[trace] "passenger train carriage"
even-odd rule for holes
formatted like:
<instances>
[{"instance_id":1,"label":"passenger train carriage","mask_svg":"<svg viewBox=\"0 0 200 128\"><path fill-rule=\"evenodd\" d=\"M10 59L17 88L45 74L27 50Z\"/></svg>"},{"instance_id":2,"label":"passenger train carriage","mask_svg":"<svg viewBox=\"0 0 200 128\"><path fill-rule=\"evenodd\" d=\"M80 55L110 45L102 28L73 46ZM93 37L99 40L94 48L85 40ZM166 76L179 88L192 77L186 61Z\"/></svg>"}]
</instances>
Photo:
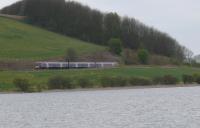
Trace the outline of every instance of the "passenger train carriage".
<instances>
[{"instance_id":1,"label":"passenger train carriage","mask_svg":"<svg viewBox=\"0 0 200 128\"><path fill-rule=\"evenodd\" d=\"M62 69L77 68L110 68L118 66L118 63L116 62L37 62L35 68L38 69Z\"/></svg>"}]
</instances>

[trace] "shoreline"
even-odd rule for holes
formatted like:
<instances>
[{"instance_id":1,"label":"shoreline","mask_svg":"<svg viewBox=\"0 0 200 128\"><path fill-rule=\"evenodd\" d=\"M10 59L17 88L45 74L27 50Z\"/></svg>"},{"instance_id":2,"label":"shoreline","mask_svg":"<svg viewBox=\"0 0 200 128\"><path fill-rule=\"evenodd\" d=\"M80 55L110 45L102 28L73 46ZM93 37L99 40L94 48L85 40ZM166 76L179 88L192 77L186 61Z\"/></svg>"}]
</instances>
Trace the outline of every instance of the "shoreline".
<instances>
[{"instance_id":1,"label":"shoreline","mask_svg":"<svg viewBox=\"0 0 200 128\"><path fill-rule=\"evenodd\" d=\"M164 88L176 88L191 87L200 87L200 85L196 84L192 84L184 85L180 84L182 85L161 85L145 86L135 86L119 87L115 87L99 88L84 88L86 89L82 88L77 89L65 90L51 90L43 91L44 93L59 92L77 92L81 91L79 92L84 91L102 91L117 90L130 90L135 89L133 90L142 89L149 89Z\"/></svg>"},{"instance_id":2,"label":"shoreline","mask_svg":"<svg viewBox=\"0 0 200 128\"><path fill-rule=\"evenodd\" d=\"M24 92L11 91L5 92L7 91L3 92L0 92L0 96L2 94L27 94L42 93L50 93L65 92L79 92L94 91L104 91L117 90L115 91L120 90L130 90L134 89L134 90L138 89L142 90L140 89L152 89L167 88L165 89L170 88L179 88L194 87L200 87L200 85L196 84L188 84L186 85L180 84L178 85L160 85L144 86L135 86L119 87L115 87L99 88L81 88L73 89L57 90L47 90L40 92L34 92L30 93Z\"/></svg>"}]
</instances>

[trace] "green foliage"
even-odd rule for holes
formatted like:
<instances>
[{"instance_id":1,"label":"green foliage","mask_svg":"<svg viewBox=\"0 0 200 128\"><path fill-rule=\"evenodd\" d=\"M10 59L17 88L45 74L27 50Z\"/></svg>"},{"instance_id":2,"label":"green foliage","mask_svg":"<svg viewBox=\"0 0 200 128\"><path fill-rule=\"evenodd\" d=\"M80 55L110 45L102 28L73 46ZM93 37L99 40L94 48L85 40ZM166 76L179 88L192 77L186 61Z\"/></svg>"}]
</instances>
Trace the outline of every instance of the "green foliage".
<instances>
[{"instance_id":1,"label":"green foliage","mask_svg":"<svg viewBox=\"0 0 200 128\"><path fill-rule=\"evenodd\" d=\"M105 27L104 32L104 36L106 37L104 37L107 42L110 38L114 37L117 38L121 37L120 36L120 23L121 25L120 20L120 18L118 14L116 13L110 13L106 14L103 21L105 21L101 24L104 24L104 29Z\"/></svg>"},{"instance_id":2,"label":"green foliage","mask_svg":"<svg viewBox=\"0 0 200 128\"><path fill-rule=\"evenodd\" d=\"M199 85L200 83L200 75L196 78L196 81Z\"/></svg>"},{"instance_id":3,"label":"green foliage","mask_svg":"<svg viewBox=\"0 0 200 128\"><path fill-rule=\"evenodd\" d=\"M182 77L184 84L190 84L194 82L194 77L191 75L184 74Z\"/></svg>"},{"instance_id":4,"label":"green foliage","mask_svg":"<svg viewBox=\"0 0 200 128\"><path fill-rule=\"evenodd\" d=\"M105 87L110 87L114 86L114 84L112 78L113 77L109 77L103 76L105 77L102 77L100 81L102 86Z\"/></svg>"},{"instance_id":5,"label":"green foliage","mask_svg":"<svg viewBox=\"0 0 200 128\"><path fill-rule=\"evenodd\" d=\"M196 83L200 84L200 74L194 73L196 74L190 75L183 75L183 82L186 83L192 83L196 82Z\"/></svg>"},{"instance_id":6,"label":"green foliage","mask_svg":"<svg viewBox=\"0 0 200 128\"><path fill-rule=\"evenodd\" d=\"M116 85L117 86L121 87L126 86L127 86L128 82L127 78L126 77L118 76L119 77L115 77Z\"/></svg>"},{"instance_id":7,"label":"green foliage","mask_svg":"<svg viewBox=\"0 0 200 128\"><path fill-rule=\"evenodd\" d=\"M119 39L114 38L110 39L108 43L110 52L111 52L117 55L120 55L122 51L122 43L120 39Z\"/></svg>"},{"instance_id":8,"label":"green foliage","mask_svg":"<svg viewBox=\"0 0 200 128\"><path fill-rule=\"evenodd\" d=\"M164 82L163 81L163 77L154 77L153 79L153 83L158 85L159 84L163 84Z\"/></svg>"},{"instance_id":9,"label":"green foliage","mask_svg":"<svg viewBox=\"0 0 200 128\"><path fill-rule=\"evenodd\" d=\"M127 79L123 77L112 77L104 76L106 77L102 77L101 80L101 85L104 87L122 87L127 85Z\"/></svg>"},{"instance_id":10,"label":"green foliage","mask_svg":"<svg viewBox=\"0 0 200 128\"><path fill-rule=\"evenodd\" d=\"M78 85L83 88L89 88L93 86L93 84L91 80L89 79L91 78L82 77L78 79L77 82Z\"/></svg>"},{"instance_id":11,"label":"green foliage","mask_svg":"<svg viewBox=\"0 0 200 128\"><path fill-rule=\"evenodd\" d=\"M138 52L138 58L141 64L147 64L149 59L149 52L145 49L140 49Z\"/></svg>"},{"instance_id":12,"label":"green foliage","mask_svg":"<svg viewBox=\"0 0 200 128\"><path fill-rule=\"evenodd\" d=\"M200 74L197 74L197 73L193 75L194 81L199 84L200 84Z\"/></svg>"},{"instance_id":13,"label":"green foliage","mask_svg":"<svg viewBox=\"0 0 200 128\"><path fill-rule=\"evenodd\" d=\"M72 48L68 48L66 53L65 60L68 61L76 61L77 57L78 59L77 52L76 50Z\"/></svg>"},{"instance_id":14,"label":"green foliage","mask_svg":"<svg viewBox=\"0 0 200 128\"><path fill-rule=\"evenodd\" d=\"M177 84L178 83L178 79L175 77L171 75L166 75L162 77L156 77L153 79L154 83L155 84L159 84L170 85Z\"/></svg>"},{"instance_id":15,"label":"green foliage","mask_svg":"<svg viewBox=\"0 0 200 128\"><path fill-rule=\"evenodd\" d=\"M72 84L72 80L70 78L66 78L62 76L55 76L51 78L48 80L48 85L49 89L70 89L74 88Z\"/></svg>"},{"instance_id":16,"label":"green foliage","mask_svg":"<svg viewBox=\"0 0 200 128\"><path fill-rule=\"evenodd\" d=\"M152 80L150 78L140 77L133 77L129 79L130 84L133 85L152 85Z\"/></svg>"},{"instance_id":17,"label":"green foliage","mask_svg":"<svg viewBox=\"0 0 200 128\"><path fill-rule=\"evenodd\" d=\"M2 85L0 86L0 90L16 90L15 85L14 87L13 80L16 78L32 78L28 80L30 81L30 83L34 85L38 84L41 85L47 85L49 78L55 77L55 73L56 75L65 76L69 76L69 74L71 78L78 78L83 77L90 78L93 82L94 85L101 85L101 81L100 78L108 76L118 76L126 78L130 78L134 76L137 77L144 77L152 79L158 76L164 76L169 74L177 78L178 79L182 80L182 75L185 74L190 74L199 73L200 69L199 68L185 67L159 67L157 66L149 67L143 66L145 67L137 66L129 66L127 67L123 67L111 69L106 69L98 70L100 69L94 70L87 69L73 70L75 69L67 70L61 70L63 71L57 70L52 70L32 71L10 71L12 70L5 71L1 71L0 73L0 77ZM105 86L108 84L104 84ZM75 83L74 80L73 83Z\"/></svg>"},{"instance_id":18,"label":"green foliage","mask_svg":"<svg viewBox=\"0 0 200 128\"><path fill-rule=\"evenodd\" d=\"M177 84L178 83L178 79L175 77L171 75L165 75L163 78L164 82L163 80L164 84L170 85L171 84Z\"/></svg>"},{"instance_id":19,"label":"green foliage","mask_svg":"<svg viewBox=\"0 0 200 128\"><path fill-rule=\"evenodd\" d=\"M25 92L29 92L29 89L31 85L30 86L29 80L25 79L18 78L13 80L13 84L19 89L21 90L19 91Z\"/></svg>"}]
</instances>

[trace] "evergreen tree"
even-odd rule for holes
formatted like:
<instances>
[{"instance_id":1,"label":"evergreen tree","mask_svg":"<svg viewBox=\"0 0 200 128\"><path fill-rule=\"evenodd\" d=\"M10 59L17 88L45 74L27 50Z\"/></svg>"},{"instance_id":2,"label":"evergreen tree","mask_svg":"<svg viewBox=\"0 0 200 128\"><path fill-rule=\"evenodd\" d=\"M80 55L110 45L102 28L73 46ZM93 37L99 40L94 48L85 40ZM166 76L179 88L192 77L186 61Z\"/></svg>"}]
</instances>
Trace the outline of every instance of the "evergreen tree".
<instances>
[{"instance_id":1,"label":"evergreen tree","mask_svg":"<svg viewBox=\"0 0 200 128\"><path fill-rule=\"evenodd\" d=\"M110 39L108 43L110 52L111 52L117 55L120 55L122 51L122 44L121 40L116 38L111 38L113 39Z\"/></svg>"}]
</instances>

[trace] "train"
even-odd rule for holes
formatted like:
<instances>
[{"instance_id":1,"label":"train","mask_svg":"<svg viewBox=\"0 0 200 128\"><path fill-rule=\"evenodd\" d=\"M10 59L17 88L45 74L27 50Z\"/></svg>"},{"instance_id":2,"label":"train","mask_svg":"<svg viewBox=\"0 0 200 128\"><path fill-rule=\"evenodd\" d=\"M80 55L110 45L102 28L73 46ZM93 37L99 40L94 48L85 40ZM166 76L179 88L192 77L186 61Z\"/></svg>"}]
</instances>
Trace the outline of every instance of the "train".
<instances>
[{"instance_id":1,"label":"train","mask_svg":"<svg viewBox=\"0 0 200 128\"><path fill-rule=\"evenodd\" d=\"M110 68L117 67L118 65L118 63L116 62L36 62L35 70L36 69L69 69L78 68L76 69L81 68Z\"/></svg>"}]
</instances>

